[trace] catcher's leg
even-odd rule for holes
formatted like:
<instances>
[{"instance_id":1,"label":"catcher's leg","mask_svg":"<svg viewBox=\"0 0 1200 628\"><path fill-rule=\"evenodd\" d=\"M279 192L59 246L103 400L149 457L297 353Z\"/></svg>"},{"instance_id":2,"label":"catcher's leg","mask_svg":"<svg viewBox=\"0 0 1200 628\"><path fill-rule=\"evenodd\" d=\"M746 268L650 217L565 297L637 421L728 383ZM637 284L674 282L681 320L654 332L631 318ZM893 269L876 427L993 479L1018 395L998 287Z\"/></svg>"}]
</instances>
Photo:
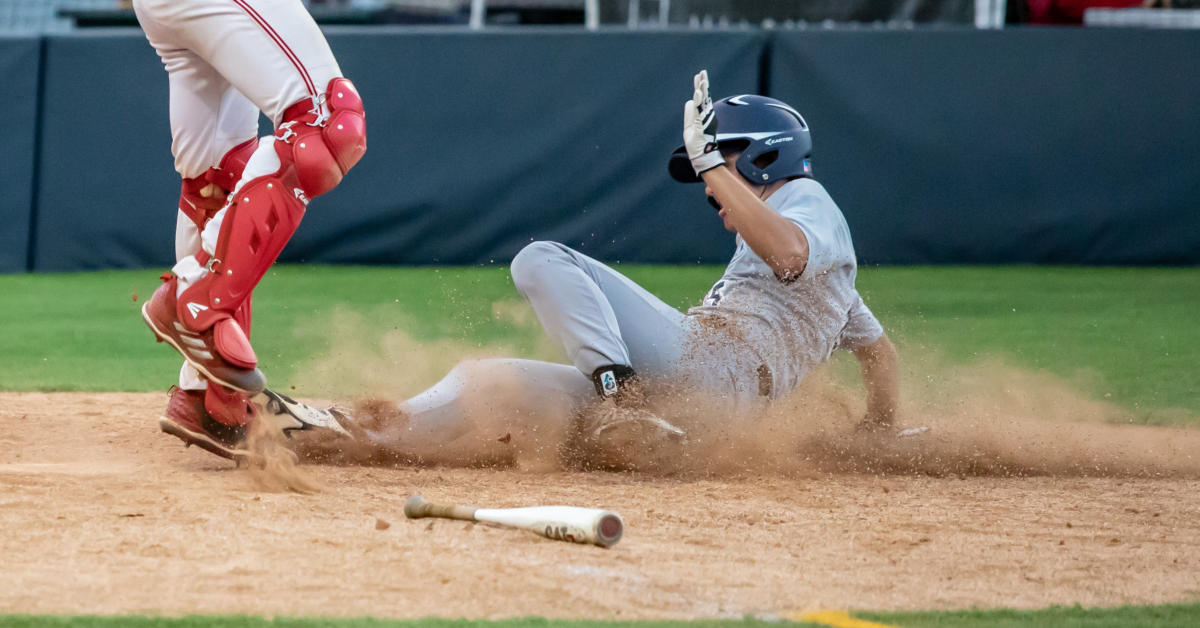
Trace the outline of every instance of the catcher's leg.
<instances>
[{"instance_id":1,"label":"catcher's leg","mask_svg":"<svg viewBox=\"0 0 1200 628\"><path fill-rule=\"evenodd\" d=\"M365 124L360 98L348 80L343 79L322 35L300 4L244 0L227 3L200 3L189 0L140 0L135 7L153 45L160 50L173 44L196 52L277 123L276 135L260 143L227 205L207 224L202 239L203 251L175 266L179 279L175 318L146 319L159 338L172 343L206 378L239 391L258 392L266 383L256 368L257 359L235 314L296 229L310 199L333 188L365 152ZM163 316L166 308L149 308Z\"/></svg>"},{"instance_id":2,"label":"catcher's leg","mask_svg":"<svg viewBox=\"0 0 1200 628\"><path fill-rule=\"evenodd\" d=\"M159 52L168 71L170 91L170 115L176 168L182 178L175 239L177 260L191 256L201 250L200 234L208 221L224 206L226 197L240 179L246 162L257 146L257 108L205 61L186 49L161 48ZM160 422L163 431L225 458L241 459L247 454L240 445L245 435L243 427L250 407L246 400L217 385L211 387L197 369L185 361L180 371L179 386L173 390ZM236 315L244 329L249 329L249 304L248 300Z\"/></svg>"},{"instance_id":3,"label":"catcher's leg","mask_svg":"<svg viewBox=\"0 0 1200 628\"><path fill-rule=\"evenodd\" d=\"M178 207L175 247L177 261L193 256L201 250L201 233L207 223L225 204L228 194L241 178L247 161L257 147L257 129L258 109L209 64L194 53L184 49L171 48L158 51L168 71L170 91L170 117L172 129L172 148L176 168L183 179ZM185 361L180 372L179 388L186 390L204 390L208 383L194 367ZM248 300L235 317L249 337L250 304Z\"/></svg>"},{"instance_id":4,"label":"catcher's leg","mask_svg":"<svg viewBox=\"0 0 1200 628\"><path fill-rule=\"evenodd\" d=\"M365 125L361 102L348 79L338 78L329 82L328 105L311 99L288 108L282 124L274 137L263 140L244 171L243 180L232 195L228 205L208 224L202 237L203 249L190 260L184 259L176 267L185 284L180 290L179 318L196 333L229 321L282 250L302 219L309 200L332 189L365 152Z\"/></svg>"}]
</instances>

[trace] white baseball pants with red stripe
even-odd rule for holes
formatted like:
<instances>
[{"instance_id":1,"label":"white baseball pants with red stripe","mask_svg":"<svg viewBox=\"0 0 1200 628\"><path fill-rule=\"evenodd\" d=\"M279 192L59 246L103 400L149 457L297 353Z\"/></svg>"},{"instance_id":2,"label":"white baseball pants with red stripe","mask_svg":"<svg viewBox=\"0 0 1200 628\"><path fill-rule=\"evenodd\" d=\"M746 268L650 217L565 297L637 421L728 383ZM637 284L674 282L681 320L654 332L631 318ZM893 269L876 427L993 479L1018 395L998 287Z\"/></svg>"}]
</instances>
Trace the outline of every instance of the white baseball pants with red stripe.
<instances>
[{"instance_id":1,"label":"white baseball pants with red stripe","mask_svg":"<svg viewBox=\"0 0 1200 628\"><path fill-rule=\"evenodd\" d=\"M331 79L343 76L325 38L300 0L134 0L135 11L146 36L161 58L169 75L172 146L176 169L183 178L193 178L216 166L228 150L256 136L260 110L278 126L287 107L304 99L321 95ZM201 232L185 214L178 212L176 237L177 273L180 277L180 291L204 275L193 257L202 247L213 254L224 214L222 210ZM251 159L238 186L247 181L277 171L279 164L271 138L265 138ZM180 376L180 387L190 389L204 388L204 382L186 362Z\"/></svg>"}]
</instances>

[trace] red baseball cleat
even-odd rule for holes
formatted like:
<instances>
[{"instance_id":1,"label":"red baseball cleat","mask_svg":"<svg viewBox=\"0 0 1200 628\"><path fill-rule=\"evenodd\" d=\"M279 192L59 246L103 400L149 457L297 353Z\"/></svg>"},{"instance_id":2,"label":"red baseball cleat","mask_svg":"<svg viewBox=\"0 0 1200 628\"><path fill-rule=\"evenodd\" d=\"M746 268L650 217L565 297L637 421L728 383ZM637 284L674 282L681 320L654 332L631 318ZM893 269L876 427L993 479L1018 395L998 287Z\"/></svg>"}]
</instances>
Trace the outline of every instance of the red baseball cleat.
<instances>
[{"instance_id":1,"label":"red baseball cleat","mask_svg":"<svg viewBox=\"0 0 1200 628\"><path fill-rule=\"evenodd\" d=\"M158 420L162 431L183 440L189 447L195 445L213 454L238 462L254 460L257 456L244 447L246 432L246 425L232 426L223 424L214 420L205 407L206 390L184 390L173 386L170 392L171 396L165 414Z\"/></svg>"},{"instance_id":2,"label":"red baseball cleat","mask_svg":"<svg viewBox=\"0 0 1200 628\"><path fill-rule=\"evenodd\" d=\"M266 388L266 377L257 366L257 359L247 337L237 322L232 317L221 320L204 331L197 332L190 329L179 320L176 295L177 277L164 275L164 282L142 308L143 319L160 341L168 343L209 380L237 391L254 394Z\"/></svg>"}]
</instances>

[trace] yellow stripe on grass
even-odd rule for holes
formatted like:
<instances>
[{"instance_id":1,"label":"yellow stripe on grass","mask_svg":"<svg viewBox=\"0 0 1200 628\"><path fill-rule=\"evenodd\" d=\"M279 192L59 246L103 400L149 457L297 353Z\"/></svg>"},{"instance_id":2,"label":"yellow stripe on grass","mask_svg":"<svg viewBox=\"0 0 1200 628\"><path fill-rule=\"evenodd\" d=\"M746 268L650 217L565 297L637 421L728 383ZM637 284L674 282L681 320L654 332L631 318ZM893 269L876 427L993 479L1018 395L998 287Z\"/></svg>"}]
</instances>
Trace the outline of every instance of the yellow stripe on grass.
<instances>
[{"instance_id":1,"label":"yellow stripe on grass","mask_svg":"<svg viewBox=\"0 0 1200 628\"><path fill-rule=\"evenodd\" d=\"M898 628L900 627L862 620L850 617L845 611L819 610L817 611L802 611L789 614L787 618L797 621L822 624L836 628Z\"/></svg>"}]
</instances>

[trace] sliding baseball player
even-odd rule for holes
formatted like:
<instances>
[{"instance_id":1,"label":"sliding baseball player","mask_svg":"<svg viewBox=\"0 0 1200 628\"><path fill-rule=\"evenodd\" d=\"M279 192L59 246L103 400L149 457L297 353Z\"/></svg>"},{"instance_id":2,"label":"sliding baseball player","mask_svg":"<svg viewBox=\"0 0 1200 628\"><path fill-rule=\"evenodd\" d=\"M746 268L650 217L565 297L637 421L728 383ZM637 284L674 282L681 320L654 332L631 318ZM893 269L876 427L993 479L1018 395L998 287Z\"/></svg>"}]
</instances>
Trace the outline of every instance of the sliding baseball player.
<instances>
[{"instance_id":1,"label":"sliding baseball player","mask_svg":"<svg viewBox=\"0 0 1200 628\"><path fill-rule=\"evenodd\" d=\"M733 404L733 412L754 411L789 394L814 367L826 361L835 350L851 351L860 362L869 405L864 427L889 430L897 410L897 351L855 288L856 259L847 222L829 194L812 176L810 132L798 111L779 100L748 94L711 102L706 72L694 79L694 93L684 110L684 144L671 155L667 169L676 181L704 184L708 199L727 229L736 234L736 251L726 270L698 307L682 314L613 269L558 242L534 242L512 261L511 273L519 293L530 302L544 330L571 362L571 366L511 358L463 362L435 386L400 405L399 419L358 425L358 435L380 446L419 456L481 439L467 437L475 424L471 414L503 412L555 423L586 416L581 433L597 437L634 426L667 439L682 439L683 431L647 410L657 393L667 389L700 391ZM514 401L508 391L514 383L520 387ZM544 411L548 406L559 409L552 417Z\"/></svg>"},{"instance_id":2,"label":"sliding baseball player","mask_svg":"<svg viewBox=\"0 0 1200 628\"><path fill-rule=\"evenodd\" d=\"M186 359L160 425L164 431L221 456L238 459L247 425L258 413L249 399L266 387L250 342L251 292L294 233L311 200L335 187L366 151L364 110L357 89L343 75L324 37L300 0L133 0L140 25L166 67L170 89L170 117L175 165L183 180L176 231L177 264L142 310L144 319L160 342L167 342ZM273 121L275 133L260 140L256 136L260 110Z\"/></svg>"}]
</instances>

